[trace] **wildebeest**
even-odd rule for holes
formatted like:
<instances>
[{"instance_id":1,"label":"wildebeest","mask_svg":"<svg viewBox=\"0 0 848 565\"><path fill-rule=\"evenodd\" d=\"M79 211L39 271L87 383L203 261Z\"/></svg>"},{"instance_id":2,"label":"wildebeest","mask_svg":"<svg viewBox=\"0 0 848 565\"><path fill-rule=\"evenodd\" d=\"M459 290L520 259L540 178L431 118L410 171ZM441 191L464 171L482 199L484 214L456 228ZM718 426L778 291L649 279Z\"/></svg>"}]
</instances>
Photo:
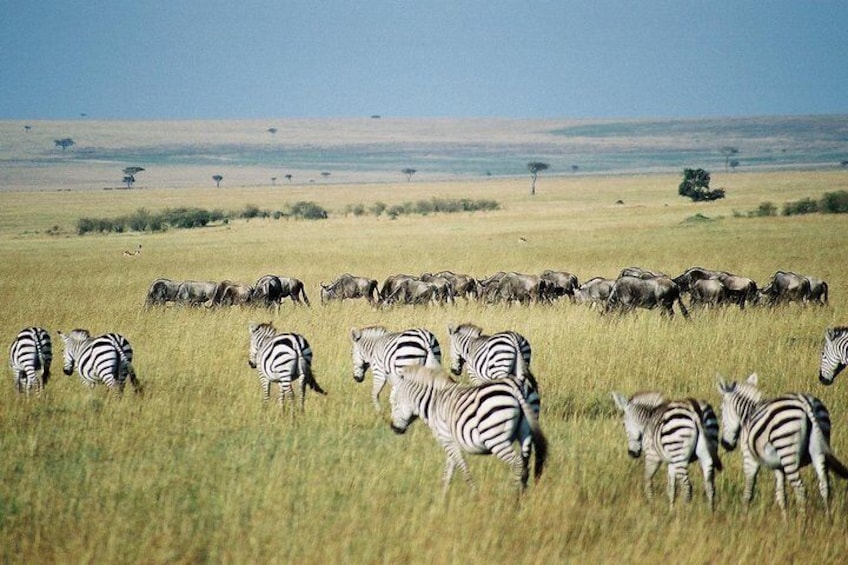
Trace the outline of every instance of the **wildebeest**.
<instances>
[{"instance_id":1,"label":"wildebeest","mask_svg":"<svg viewBox=\"0 0 848 565\"><path fill-rule=\"evenodd\" d=\"M376 280L352 275L347 273L342 275L332 283L328 285L321 283L321 299L322 305L325 301L364 298L371 304L376 303L378 298L377 289L378 284Z\"/></svg>"},{"instance_id":2,"label":"wildebeest","mask_svg":"<svg viewBox=\"0 0 848 565\"><path fill-rule=\"evenodd\" d=\"M450 271L442 271L434 274L434 276L445 278L451 282L453 289L453 295L456 297L462 297L466 299L476 298L478 294L477 281L471 275L454 273Z\"/></svg>"},{"instance_id":3,"label":"wildebeest","mask_svg":"<svg viewBox=\"0 0 848 565\"><path fill-rule=\"evenodd\" d=\"M410 280L417 280L417 277L406 274L395 274L386 278L378 293L381 304L389 304L394 300L399 297L399 290L402 284Z\"/></svg>"},{"instance_id":4,"label":"wildebeest","mask_svg":"<svg viewBox=\"0 0 848 565\"><path fill-rule=\"evenodd\" d=\"M567 296L573 300L575 291L579 285L577 276L568 272L562 271L545 270L541 273L540 278L547 283L546 290L547 298L552 300L563 296Z\"/></svg>"},{"instance_id":5,"label":"wildebeest","mask_svg":"<svg viewBox=\"0 0 848 565\"><path fill-rule=\"evenodd\" d=\"M755 302L757 293L757 285L752 279L736 275L723 271L710 270L700 267L691 267L673 280L679 287L681 292L689 292L692 285L697 280L718 279L724 287L727 300L736 304L743 310L746 302ZM716 285L707 285L714 288Z\"/></svg>"},{"instance_id":6,"label":"wildebeest","mask_svg":"<svg viewBox=\"0 0 848 565\"><path fill-rule=\"evenodd\" d=\"M810 284L809 292L806 298L805 297L806 302L813 303L820 305L826 305L828 301L828 285L826 281L815 277L806 276L806 277Z\"/></svg>"},{"instance_id":7,"label":"wildebeest","mask_svg":"<svg viewBox=\"0 0 848 565\"><path fill-rule=\"evenodd\" d=\"M628 276L643 279L648 279L660 277L669 277L666 274L658 271L652 271L636 266L631 266L623 269L619 275L619 278Z\"/></svg>"},{"instance_id":8,"label":"wildebeest","mask_svg":"<svg viewBox=\"0 0 848 565\"><path fill-rule=\"evenodd\" d=\"M279 306L283 298L283 291L281 279L277 276L272 274L268 274L261 277L257 280L253 288L252 301L256 304L261 304L266 307Z\"/></svg>"},{"instance_id":9,"label":"wildebeest","mask_svg":"<svg viewBox=\"0 0 848 565\"><path fill-rule=\"evenodd\" d=\"M721 280L716 278L694 280L690 286L690 307L703 306L719 306L725 304L729 298L728 290Z\"/></svg>"},{"instance_id":10,"label":"wildebeest","mask_svg":"<svg viewBox=\"0 0 848 565\"><path fill-rule=\"evenodd\" d=\"M454 303L455 292L453 283L449 278L439 275L428 273L421 274L420 280L433 286L437 296L437 301L444 303Z\"/></svg>"},{"instance_id":11,"label":"wildebeest","mask_svg":"<svg viewBox=\"0 0 848 565\"><path fill-rule=\"evenodd\" d=\"M432 282L427 282L412 278L402 280L397 284L393 293L382 300L383 304L401 303L415 305L419 305L433 303L445 303L447 289Z\"/></svg>"},{"instance_id":12,"label":"wildebeest","mask_svg":"<svg viewBox=\"0 0 848 565\"><path fill-rule=\"evenodd\" d=\"M153 281L148 290L146 300L146 306L164 305L168 302L175 302L177 298L180 282L164 278L160 278Z\"/></svg>"},{"instance_id":13,"label":"wildebeest","mask_svg":"<svg viewBox=\"0 0 848 565\"><path fill-rule=\"evenodd\" d=\"M482 291L480 296L490 303L501 302L518 302L524 304L531 302L537 302L544 298L548 283L537 276L513 272L507 273L498 273L480 282Z\"/></svg>"},{"instance_id":14,"label":"wildebeest","mask_svg":"<svg viewBox=\"0 0 848 565\"><path fill-rule=\"evenodd\" d=\"M777 304L795 301L800 302L805 301L810 294L811 285L810 281L807 277L790 272L778 271L772 277L771 281L764 287L759 292L760 299L765 301L767 305L772 306Z\"/></svg>"},{"instance_id":15,"label":"wildebeest","mask_svg":"<svg viewBox=\"0 0 848 565\"><path fill-rule=\"evenodd\" d=\"M649 309L660 307L663 314L672 317L674 313L673 304L677 302L683 316L688 318L688 311L682 302L678 285L667 277L659 277L644 279L632 276L624 276L617 279L612 289L604 312L609 312L614 310L629 311L637 307Z\"/></svg>"},{"instance_id":16,"label":"wildebeest","mask_svg":"<svg viewBox=\"0 0 848 565\"><path fill-rule=\"evenodd\" d=\"M250 286L228 280L219 283L212 298L205 303L206 307L219 306L246 305L250 303L254 292L254 288Z\"/></svg>"},{"instance_id":17,"label":"wildebeest","mask_svg":"<svg viewBox=\"0 0 848 565\"><path fill-rule=\"evenodd\" d=\"M177 302L194 306L198 306L206 303L213 299L217 290L219 283L210 281L196 281L191 280L181 282L178 288L177 295Z\"/></svg>"},{"instance_id":18,"label":"wildebeest","mask_svg":"<svg viewBox=\"0 0 848 565\"><path fill-rule=\"evenodd\" d=\"M593 277L585 282L576 289L574 295L575 301L582 304L588 302L593 307L596 305L605 305L615 283L615 279L611 279L600 277Z\"/></svg>"}]
</instances>

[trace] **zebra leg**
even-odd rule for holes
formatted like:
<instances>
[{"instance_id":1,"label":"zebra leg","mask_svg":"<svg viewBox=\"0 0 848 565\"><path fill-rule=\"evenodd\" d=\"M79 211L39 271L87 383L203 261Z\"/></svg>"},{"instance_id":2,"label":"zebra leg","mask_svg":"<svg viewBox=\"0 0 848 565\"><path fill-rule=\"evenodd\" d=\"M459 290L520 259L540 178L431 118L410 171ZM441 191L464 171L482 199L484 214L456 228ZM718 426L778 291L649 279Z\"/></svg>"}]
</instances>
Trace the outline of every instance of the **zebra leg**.
<instances>
[{"instance_id":1,"label":"zebra leg","mask_svg":"<svg viewBox=\"0 0 848 565\"><path fill-rule=\"evenodd\" d=\"M800 475L800 469L793 467L787 469L786 475L795 492L796 501L800 512L805 512L806 500L806 493L804 485Z\"/></svg>"},{"instance_id":2,"label":"zebra leg","mask_svg":"<svg viewBox=\"0 0 848 565\"><path fill-rule=\"evenodd\" d=\"M759 467L758 462L747 452L743 454L743 470L745 478L745 483L743 493L743 500L746 505L750 503L752 499Z\"/></svg>"},{"instance_id":3,"label":"zebra leg","mask_svg":"<svg viewBox=\"0 0 848 565\"><path fill-rule=\"evenodd\" d=\"M264 375L260 377L261 389L262 389L263 401L267 403L270 399L270 380Z\"/></svg>"},{"instance_id":4,"label":"zebra leg","mask_svg":"<svg viewBox=\"0 0 848 565\"><path fill-rule=\"evenodd\" d=\"M778 469L774 471L776 483L775 490L775 498L785 521L787 515L786 512L786 506L784 482L784 474L782 470Z\"/></svg>"},{"instance_id":5,"label":"zebra leg","mask_svg":"<svg viewBox=\"0 0 848 565\"><path fill-rule=\"evenodd\" d=\"M473 490L475 485L468 469L467 464L461 454L458 447L453 445L445 446L447 454L447 461L444 479L444 494L447 495L449 489L450 481L457 466L462 473L465 480L469 487Z\"/></svg>"},{"instance_id":6,"label":"zebra leg","mask_svg":"<svg viewBox=\"0 0 848 565\"><path fill-rule=\"evenodd\" d=\"M377 412L381 412L381 408L379 402L379 396L384 386L386 381L386 377L381 374L374 373L373 383L372 390L372 402Z\"/></svg>"},{"instance_id":7,"label":"zebra leg","mask_svg":"<svg viewBox=\"0 0 848 565\"><path fill-rule=\"evenodd\" d=\"M824 456L814 457L813 465L818 476L819 488L820 493L825 509L826 515L830 516L829 499L829 475Z\"/></svg>"},{"instance_id":8,"label":"zebra leg","mask_svg":"<svg viewBox=\"0 0 848 565\"><path fill-rule=\"evenodd\" d=\"M300 384L300 404L301 412L305 411L305 405L306 383L306 376L302 375L299 380Z\"/></svg>"},{"instance_id":9,"label":"zebra leg","mask_svg":"<svg viewBox=\"0 0 848 565\"><path fill-rule=\"evenodd\" d=\"M653 498L653 491L652 478L656 473L660 465L660 460L647 454L646 453L644 479L644 489L646 497L651 501Z\"/></svg>"},{"instance_id":10,"label":"zebra leg","mask_svg":"<svg viewBox=\"0 0 848 565\"><path fill-rule=\"evenodd\" d=\"M714 467L711 458L701 458L701 464L704 480L704 486L709 505L711 511L714 511L715 488L714 481Z\"/></svg>"}]
</instances>

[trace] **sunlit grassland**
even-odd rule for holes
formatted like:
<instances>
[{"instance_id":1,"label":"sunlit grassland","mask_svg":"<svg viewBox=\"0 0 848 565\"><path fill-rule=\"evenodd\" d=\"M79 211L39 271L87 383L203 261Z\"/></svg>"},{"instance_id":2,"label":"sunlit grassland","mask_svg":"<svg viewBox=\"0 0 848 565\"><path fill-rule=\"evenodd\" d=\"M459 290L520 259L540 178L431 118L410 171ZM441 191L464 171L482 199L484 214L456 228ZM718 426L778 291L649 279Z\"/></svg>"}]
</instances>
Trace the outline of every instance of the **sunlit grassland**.
<instances>
[{"instance_id":1,"label":"sunlit grassland","mask_svg":"<svg viewBox=\"0 0 848 565\"><path fill-rule=\"evenodd\" d=\"M766 392L809 391L823 399L832 412L834 450L848 461L848 407L843 376L829 389L815 379L824 328L846 322L848 220L824 215L748 219L733 217L767 200L777 203L848 188L844 172L714 175L713 185L727 187L728 199L698 206L678 197L674 175L623 177L540 177L537 197L528 197L529 179L469 182L275 187L264 188L0 193L0 341L5 349L21 326L40 324L54 334L54 376L41 398L16 396L9 371L0 395L0 556L11 562L559 562L568 561L783 562L806 559L811 550L820 562L841 562L845 556L848 512L845 483L834 479L833 521L825 519L811 471L807 470L808 514L782 522L773 500L773 477L763 471L751 509L743 509L740 453L722 453L726 469L717 478L717 511L709 514L696 465L691 467L695 499L668 512L663 470L655 478L656 499L649 503L642 495L642 463L627 458L625 437L608 393L651 389L718 402L716 374L739 380L756 370ZM351 379L349 328L378 323L394 329L423 325L438 335L447 356L447 323L473 321L489 331L513 328L530 339L543 400L542 423L552 447L546 473L517 506L506 466L491 458L469 459L479 490L471 492L458 476L446 501L441 496L442 451L421 422L400 438L370 406L370 377L361 385ZM654 311L610 318L566 302L548 306L511 307L459 303L453 307L374 309L359 301L320 306L318 284L347 271L381 280L389 274L447 269L483 276L502 269L536 273L548 268L570 270L580 277L609 276L632 264L676 274L693 265L730 270L764 283L778 268L821 276L831 284L830 307L703 311L665 321ZM247 366L247 323L271 320L281 329L305 334L315 350L314 374L329 396L308 395L304 414L261 403L257 374ZM285 306L277 313L251 309L142 308L145 292L154 278L252 281L268 271L304 279L312 308ZM328 221L250 220L196 230L78 237L73 227L80 216L104 217L184 205L237 211L249 203L272 210L298 200L313 200L331 211ZM132 341L145 396L120 398L61 375L61 344L54 330L120 331ZM395 203L434 197L496 199L503 207L498 212L389 218L343 216L347 204ZM140 245L143 253L131 259L121 254Z\"/></svg>"}]
</instances>

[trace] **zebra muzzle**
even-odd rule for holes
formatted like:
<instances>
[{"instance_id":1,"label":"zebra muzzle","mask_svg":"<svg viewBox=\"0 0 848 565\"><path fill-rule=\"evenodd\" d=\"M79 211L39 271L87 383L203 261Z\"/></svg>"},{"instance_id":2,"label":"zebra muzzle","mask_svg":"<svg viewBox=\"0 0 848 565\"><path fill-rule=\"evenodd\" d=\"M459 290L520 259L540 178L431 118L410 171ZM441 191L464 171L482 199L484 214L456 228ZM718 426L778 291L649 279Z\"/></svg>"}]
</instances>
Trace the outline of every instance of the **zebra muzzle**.
<instances>
[{"instance_id":1,"label":"zebra muzzle","mask_svg":"<svg viewBox=\"0 0 848 565\"><path fill-rule=\"evenodd\" d=\"M402 428L397 426L393 423L392 422L391 427L392 431L399 435L403 435L405 433L406 429L407 428Z\"/></svg>"}]
</instances>

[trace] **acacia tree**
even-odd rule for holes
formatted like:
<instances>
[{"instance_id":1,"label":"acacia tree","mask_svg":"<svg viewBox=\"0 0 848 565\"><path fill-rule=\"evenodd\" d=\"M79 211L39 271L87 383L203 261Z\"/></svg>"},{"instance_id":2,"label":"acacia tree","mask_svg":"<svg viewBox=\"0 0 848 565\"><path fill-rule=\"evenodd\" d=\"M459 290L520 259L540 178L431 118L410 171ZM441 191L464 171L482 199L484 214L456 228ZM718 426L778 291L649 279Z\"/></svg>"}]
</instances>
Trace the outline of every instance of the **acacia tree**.
<instances>
[{"instance_id":1,"label":"acacia tree","mask_svg":"<svg viewBox=\"0 0 848 565\"><path fill-rule=\"evenodd\" d=\"M143 167L133 166L122 169L124 174L123 181L127 186L127 188L131 188L135 181L135 176L136 174L145 170Z\"/></svg>"},{"instance_id":2,"label":"acacia tree","mask_svg":"<svg viewBox=\"0 0 848 565\"><path fill-rule=\"evenodd\" d=\"M75 145L75 142L70 138L64 138L60 139L54 140L54 144L59 147L64 151L69 147Z\"/></svg>"},{"instance_id":3,"label":"acacia tree","mask_svg":"<svg viewBox=\"0 0 848 565\"><path fill-rule=\"evenodd\" d=\"M725 172L727 172L730 165L730 159L739 153L739 149L737 147L729 146L725 146L720 149L721 154L725 157Z\"/></svg>"},{"instance_id":4,"label":"acacia tree","mask_svg":"<svg viewBox=\"0 0 848 565\"><path fill-rule=\"evenodd\" d=\"M549 169L549 164L542 162L531 162L527 164L528 171L530 172L532 181L531 182L531 187L530 194L535 196L535 189L538 173L543 171Z\"/></svg>"},{"instance_id":5,"label":"acacia tree","mask_svg":"<svg viewBox=\"0 0 848 565\"><path fill-rule=\"evenodd\" d=\"M694 201L710 201L720 199L726 197L724 188L710 189L709 185L710 181L710 173L702 169L687 169L683 170L683 180L680 184L678 189L679 195L691 198Z\"/></svg>"},{"instance_id":6,"label":"acacia tree","mask_svg":"<svg viewBox=\"0 0 848 565\"><path fill-rule=\"evenodd\" d=\"M223 175L217 174L212 176L213 181L215 181L217 189L218 188L220 188L220 184L223 179Z\"/></svg>"},{"instance_id":7,"label":"acacia tree","mask_svg":"<svg viewBox=\"0 0 848 565\"><path fill-rule=\"evenodd\" d=\"M412 168L406 168L401 170L402 173L407 176L408 183L409 181L410 183L412 177L417 171L416 169Z\"/></svg>"}]
</instances>

